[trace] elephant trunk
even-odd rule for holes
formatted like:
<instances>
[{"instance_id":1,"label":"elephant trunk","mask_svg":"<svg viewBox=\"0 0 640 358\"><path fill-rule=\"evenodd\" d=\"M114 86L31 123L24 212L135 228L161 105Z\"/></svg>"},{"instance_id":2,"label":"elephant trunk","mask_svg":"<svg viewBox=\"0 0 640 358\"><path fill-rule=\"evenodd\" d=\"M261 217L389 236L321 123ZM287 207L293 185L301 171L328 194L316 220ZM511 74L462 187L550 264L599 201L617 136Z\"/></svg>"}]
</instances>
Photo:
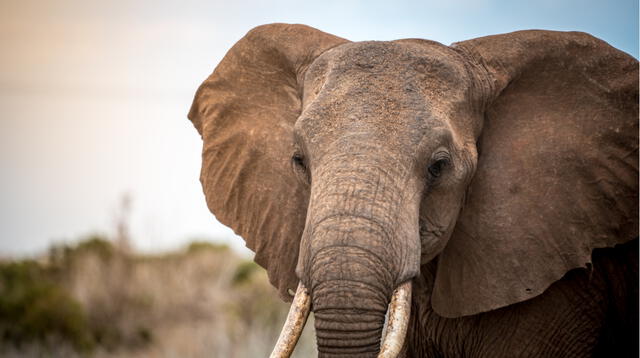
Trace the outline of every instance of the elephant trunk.
<instances>
[{"instance_id":1,"label":"elephant trunk","mask_svg":"<svg viewBox=\"0 0 640 358\"><path fill-rule=\"evenodd\" d=\"M408 327L411 306L412 282L405 282L395 290L389 306L387 327L383 339L383 344L377 357L380 358L395 358L399 356L402 350ZM308 291L304 285L300 283L297 290L285 324L270 358L289 358L292 353L304 327L310 308L310 297ZM344 336L339 329L337 341L341 343ZM325 349L325 356L332 353L326 353L329 349ZM324 337L330 339L335 339L335 337ZM330 346L330 343L325 343L325 346ZM353 337L356 339L363 337Z\"/></svg>"},{"instance_id":2,"label":"elephant trunk","mask_svg":"<svg viewBox=\"0 0 640 358\"><path fill-rule=\"evenodd\" d=\"M396 357L402 349L409 319L411 302L411 281L404 282L394 291L389 304L385 289L371 279L383 273L380 265L367 267L365 258L368 253L352 247L336 247L325 251L313 264L321 266L329 264L331 268L323 270L323 274L343 267L339 274L343 277L354 274L355 279L329 279L315 285L313 299L318 350L321 357L357 356L362 357L377 357L381 358ZM382 334L385 318L388 312L387 329L384 336ZM354 258L363 260L355 264L349 260ZM344 271L345 266L353 269ZM338 251L342 251L340 256ZM383 343L381 348L381 338Z\"/></svg>"},{"instance_id":3,"label":"elephant trunk","mask_svg":"<svg viewBox=\"0 0 640 358\"><path fill-rule=\"evenodd\" d=\"M420 250L418 232L418 197L415 184L407 180L405 173L395 173L383 169L375 163L369 162L347 168L324 167L316 173L328 174L314 176L311 201L308 212L308 220L301 246L301 260L298 264L298 275L311 294L319 355L323 357L353 356L364 357L377 357L381 350L382 332L389 303L396 288L416 275L419 267Z\"/></svg>"},{"instance_id":4,"label":"elephant trunk","mask_svg":"<svg viewBox=\"0 0 640 358\"><path fill-rule=\"evenodd\" d=\"M387 289L374 279L380 275L381 264L367 257L368 253L358 248L345 246L338 246L324 250L316 256L312 270L312 304L314 312L319 356L324 357L353 356L365 357L370 356L375 357L380 349L380 343L388 301Z\"/></svg>"}]
</instances>

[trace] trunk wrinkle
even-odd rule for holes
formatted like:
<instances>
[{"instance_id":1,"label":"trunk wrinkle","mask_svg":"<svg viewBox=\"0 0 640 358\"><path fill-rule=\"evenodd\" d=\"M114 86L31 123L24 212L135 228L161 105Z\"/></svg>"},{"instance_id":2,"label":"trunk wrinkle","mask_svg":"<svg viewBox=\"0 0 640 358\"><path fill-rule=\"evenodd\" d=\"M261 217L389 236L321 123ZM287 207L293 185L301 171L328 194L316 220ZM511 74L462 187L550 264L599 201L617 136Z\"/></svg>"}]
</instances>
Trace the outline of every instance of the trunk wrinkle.
<instances>
[{"instance_id":1,"label":"trunk wrinkle","mask_svg":"<svg viewBox=\"0 0 640 358\"><path fill-rule=\"evenodd\" d=\"M314 235L317 230L323 230L323 224L334 219L340 223L343 219L360 219L366 223L375 225L381 234L383 239L388 240L393 236L387 227L383 223L385 218L379 218L369 213L361 213L354 210L347 212L335 212L327 215L315 221L311 235ZM335 227L341 227L341 225L336 224ZM369 228L368 224L363 226ZM386 211L388 208L382 208ZM331 227L332 225L327 225Z\"/></svg>"},{"instance_id":2,"label":"trunk wrinkle","mask_svg":"<svg viewBox=\"0 0 640 358\"><path fill-rule=\"evenodd\" d=\"M335 255L350 255L351 263L370 268L375 272L377 277L381 277L385 282L393 282L395 278L393 273L389 269L383 258L370 249L354 245L348 245L336 244L321 248L311 261L311 269L327 264L335 259ZM377 290L384 292L385 288L362 280L351 279L352 282L357 282L371 286ZM312 286L312 291L316 290L318 286ZM373 260L378 262L372 263L368 261ZM323 280L324 283L332 280ZM348 250L348 253L343 252Z\"/></svg>"},{"instance_id":3,"label":"trunk wrinkle","mask_svg":"<svg viewBox=\"0 0 640 358\"><path fill-rule=\"evenodd\" d=\"M322 287L313 292L317 295L321 296L328 295L334 295L342 300L348 296L353 300L362 299L362 300L374 298L376 302L384 302L388 301L387 297L379 290L372 288L361 287L371 293L367 295L363 293L359 294L348 294L336 292L337 289L326 284L321 284ZM332 309L338 311L347 309L354 310L352 307L345 307L341 305L332 305L327 303L314 308L314 315L326 311L331 312ZM387 304L380 303L378 304L371 304L368 308L369 310L373 309L378 312L386 312L387 308ZM346 281L344 280L333 280L336 281Z\"/></svg>"},{"instance_id":4,"label":"trunk wrinkle","mask_svg":"<svg viewBox=\"0 0 640 358\"><path fill-rule=\"evenodd\" d=\"M344 290L346 285L360 289L363 285L370 291L376 291L382 294L387 302L390 298L390 293L395 277L380 256L370 249L354 245L332 245L320 249L310 262L308 267L309 273L308 277L311 282L305 284L316 294L317 290L330 289L338 291ZM368 297L372 294L368 293L364 297Z\"/></svg>"}]
</instances>

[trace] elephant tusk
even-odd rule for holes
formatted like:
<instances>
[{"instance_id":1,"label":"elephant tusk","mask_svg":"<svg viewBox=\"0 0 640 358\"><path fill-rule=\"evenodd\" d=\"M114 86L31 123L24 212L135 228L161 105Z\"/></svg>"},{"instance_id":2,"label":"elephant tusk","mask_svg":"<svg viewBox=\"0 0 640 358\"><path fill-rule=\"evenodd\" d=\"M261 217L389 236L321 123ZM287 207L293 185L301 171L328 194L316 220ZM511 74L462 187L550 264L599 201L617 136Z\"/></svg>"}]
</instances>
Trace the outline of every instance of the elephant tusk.
<instances>
[{"instance_id":1,"label":"elephant tusk","mask_svg":"<svg viewBox=\"0 0 640 358\"><path fill-rule=\"evenodd\" d=\"M285 323L270 358L288 358L292 353L300 337L306 322L309 312L310 312L311 300L309 293L305 286L300 282L298 286Z\"/></svg>"},{"instance_id":2,"label":"elephant tusk","mask_svg":"<svg viewBox=\"0 0 640 358\"><path fill-rule=\"evenodd\" d=\"M394 292L389 307L389 314L388 323L386 331L378 358L394 358L399 355L403 346L409 321L411 306L411 298L412 288L411 281L407 281L399 286Z\"/></svg>"}]
</instances>

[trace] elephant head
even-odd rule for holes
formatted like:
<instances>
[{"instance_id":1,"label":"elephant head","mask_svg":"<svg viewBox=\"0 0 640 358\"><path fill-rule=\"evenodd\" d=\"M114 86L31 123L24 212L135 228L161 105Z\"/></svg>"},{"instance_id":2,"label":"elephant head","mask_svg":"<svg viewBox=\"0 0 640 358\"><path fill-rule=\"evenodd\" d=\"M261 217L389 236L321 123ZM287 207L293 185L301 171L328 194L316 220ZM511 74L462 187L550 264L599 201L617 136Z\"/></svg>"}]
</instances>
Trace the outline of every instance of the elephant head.
<instances>
[{"instance_id":1,"label":"elephant head","mask_svg":"<svg viewBox=\"0 0 640 358\"><path fill-rule=\"evenodd\" d=\"M303 25L272 24L255 28L237 42L197 92L189 117L203 138L201 181L209 208L220 221L242 236L284 299L289 300L300 283L298 301L309 301L315 316L319 355L377 355L389 300L407 301L411 279L420 273L420 265L437 258L437 275L431 296L434 311L445 317L457 317L491 310L535 297L569 270L589 264L593 248L612 246L636 238L638 222L638 65L635 59L582 32L525 31L475 39L447 46L431 41L412 39L384 42L351 42ZM403 338L400 332L398 341L382 347L397 352ZM407 307L394 307L399 316L407 315ZM404 326L392 316L391 326Z\"/></svg>"}]
</instances>

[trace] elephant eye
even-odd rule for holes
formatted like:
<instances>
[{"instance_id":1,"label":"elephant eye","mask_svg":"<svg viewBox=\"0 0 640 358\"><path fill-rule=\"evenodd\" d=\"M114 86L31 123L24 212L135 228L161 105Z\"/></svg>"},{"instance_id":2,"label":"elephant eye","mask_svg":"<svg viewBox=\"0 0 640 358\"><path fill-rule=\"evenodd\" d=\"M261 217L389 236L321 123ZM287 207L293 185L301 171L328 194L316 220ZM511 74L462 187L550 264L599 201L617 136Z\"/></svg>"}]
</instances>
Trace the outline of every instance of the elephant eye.
<instances>
[{"instance_id":1,"label":"elephant eye","mask_svg":"<svg viewBox=\"0 0 640 358\"><path fill-rule=\"evenodd\" d=\"M449 164L449 160L447 159L440 159L438 160L437 160L429 166L428 171L432 178L436 178L440 177L444 168Z\"/></svg>"},{"instance_id":2,"label":"elephant eye","mask_svg":"<svg viewBox=\"0 0 640 358\"><path fill-rule=\"evenodd\" d=\"M302 183L308 184L310 183L310 179L305 159L303 155L296 152L291 158L292 168L294 172L298 178Z\"/></svg>"},{"instance_id":3,"label":"elephant eye","mask_svg":"<svg viewBox=\"0 0 640 358\"><path fill-rule=\"evenodd\" d=\"M299 153L295 153L292 157L292 163L296 166L302 168L306 170L306 165L304 161L304 157L300 154Z\"/></svg>"}]
</instances>

